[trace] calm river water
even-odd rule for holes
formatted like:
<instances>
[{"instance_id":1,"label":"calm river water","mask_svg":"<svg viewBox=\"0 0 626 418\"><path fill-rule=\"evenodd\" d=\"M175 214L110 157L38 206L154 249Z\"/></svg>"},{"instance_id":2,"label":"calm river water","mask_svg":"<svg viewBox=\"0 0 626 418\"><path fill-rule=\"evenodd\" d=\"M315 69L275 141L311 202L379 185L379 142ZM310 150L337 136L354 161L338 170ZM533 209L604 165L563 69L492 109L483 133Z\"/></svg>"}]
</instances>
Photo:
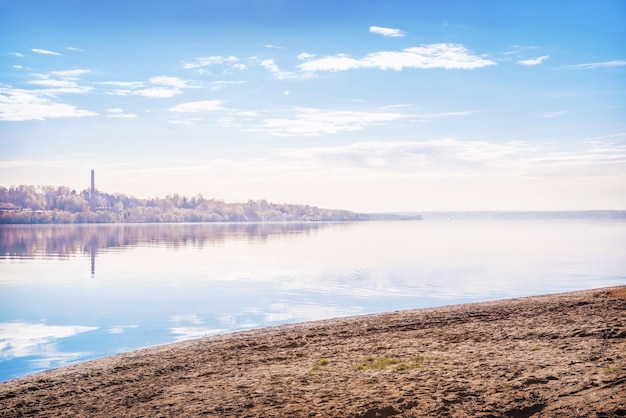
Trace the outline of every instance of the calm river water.
<instances>
[{"instance_id":1,"label":"calm river water","mask_svg":"<svg viewBox=\"0 0 626 418\"><path fill-rule=\"evenodd\" d=\"M626 284L626 221L433 221L283 224L209 224L0 226L0 381L76 362L155 345L192 338L280 324L378 312L470 302Z\"/></svg>"}]
</instances>

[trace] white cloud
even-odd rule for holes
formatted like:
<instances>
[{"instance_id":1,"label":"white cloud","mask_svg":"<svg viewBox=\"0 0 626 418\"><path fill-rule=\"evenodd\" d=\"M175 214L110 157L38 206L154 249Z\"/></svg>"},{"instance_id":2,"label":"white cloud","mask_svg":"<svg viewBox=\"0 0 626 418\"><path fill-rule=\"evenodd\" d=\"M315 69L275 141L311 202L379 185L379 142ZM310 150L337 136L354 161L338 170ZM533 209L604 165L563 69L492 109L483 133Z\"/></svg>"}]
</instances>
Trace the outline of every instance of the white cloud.
<instances>
[{"instance_id":1,"label":"white cloud","mask_svg":"<svg viewBox=\"0 0 626 418\"><path fill-rule=\"evenodd\" d=\"M133 91L132 94L146 97L155 98L167 98L182 94L184 91L177 88L153 87ZM124 95L123 93L118 95Z\"/></svg>"},{"instance_id":2,"label":"white cloud","mask_svg":"<svg viewBox=\"0 0 626 418\"><path fill-rule=\"evenodd\" d=\"M474 69L497 64L493 61L488 60L474 54L462 45L458 44L431 44L408 48L401 51L386 51L371 53L359 59L353 58L345 54L341 54L308 60L298 66L304 72L331 71L341 71L364 68L377 68L383 70L390 69L399 71L405 68L426 69L440 68L445 69Z\"/></svg>"},{"instance_id":3,"label":"white cloud","mask_svg":"<svg viewBox=\"0 0 626 418\"><path fill-rule=\"evenodd\" d=\"M298 60L308 60L314 58L316 55L308 53L302 52L304 53L301 53L297 56Z\"/></svg>"},{"instance_id":4,"label":"white cloud","mask_svg":"<svg viewBox=\"0 0 626 418\"><path fill-rule=\"evenodd\" d=\"M260 65L270 71L274 73L276 73L280 72L280 71L279 67L275 64L274 60L270 59L266 59L266 60L261 61Z\"/></svg>"},{"instance_id":5,"label":"white cloud","mask_svg":"<svg viewBox=\"0 0 626 418\"><path fill-rule=\"evenodd\" d=\"M275 63L273 59L267 59L261 61L259 65L264 68L268 70L278 79L297 78L299 76L292 72L287 72L281 71L277 64Z\"/></svg>"},{"instance_id":6,"label":"white cloud","mask_svg":"<svg viewBox=\"0 0 626 418\"><path fill-rule=\"evenodd\" d=\"M243 81L231 81L217 80L219 81L215 81L211 82L211 84L210 89L215 91L229 86L241 84L245 84L247 82Z\"/></svg>"},{"instance_id":7,"label":"white cloud","mask_svg":"<svg viewBox=\"0 0 626 418\"><path fill-rule=\"evenodd\" d=\"M72 70L56 71L52 71L48 74L51 76L59 77L64 78L73 78L90 73L92 71L88 69L74 69Z\"/></svg>"},{"instance_id":8,"label":"white cloud","mask_svg":"<svg viewBox=\"0 0 626 418\"><path fill-rule=\"evenodd\" d=\"M235 64L240 60L234 56L208 56L206 57L201 57L195 58L195 62L185 63L183 66L184 69L194 69L201 68L214 65L225 64Z\"/></svg>"},{"instance_id":9,"label":"white cloud","mask_svg":"<svg viewBox=\"0 0 626 418\"><path fill-rule=\"evenodd\" d=\"M94 84L104 85L108 85L133 88L138 88L143 86L145 84L142 82L134 82L114 81L106 81L104 82L97 82Z\"/></svg>"},{"instance_id":10,"label":"white cloud","mask_svg":"<svg viewBox=\"0 0 626 418\"><path fill-rule=\"evenodd\" d=\"M107 117L116 118L132 119L137 118L137 115L132 113L126 113L120 108L110 108L112 109L107 109L108 114Z\"/></svg>"},{"instance_id":11,"label":"white cloud","mask_svg":"<svg viewBox=\"0 0 626 418\"><path fill-rule=\"evenodd\" d=\"M387 37L404 37L405 33L399 29L388 28L375 26L371 26L369 29L370 34L371 33L378 34Z\"/></svg>"},{"instance_id":12,"label":"white cloud","mask_svg":"<svg viewBox=\"0 0 626 418\"><path fill-rule=\"evenodd\" d=\"M21 65L14 65L13 68L18 69L22 69L25 68Z\"/></svg>"},{"instance_id":13,"label":"white cloud","mask_svg":"<svg viewBox=\"0 0 626 418\"><path fill-rule=\"evenodd\" d=\"M203 120L202 118L188 118L186 119L182 119L168 120L168 123L175 125L188 126L195 126L197 122L199 122Z\"/></svg>"},{"instance_id":14,"label":"white cloud","mask_svg":"<svg viewBox=\"0 0 626 418\"><path fill-rule=\"evenodd\" d=\"M292 135L315 136L326 134L335 134L341 132L357 131L373 125L390 122L411 117L411 115L391 112L343 111L344 110L326 110L311 108L295 108L295 115L291 118L269 118L264 120L262 126L259 130L264 130L271 134L281 136Z\"/></svg>"},{"instance_id":15,"label":"white cloud","mask_svg":"<svg viewBox=\"0 0 626 418\"><path fill-rule=\"evenodd\" d=\"M70 46L66 48L67 50L77 52L85 52L86 50L84 49L73 47Z\"/></svg>"},{"instance_id":16,"label":"white cloud","mask_svg":"<svg viewBox=\"0 0 626 418\"><path fill-rule=\"evenodd\" d=\"M225 110L222 106L222 102L219 100L206 100L204 101L198 101L182 103L170 108L168 111L178 113L190 113L209 112L219 110Z\"/></svg>"},{"instance_id":17,"label":"white cloud","mask_svg":"<svg viewBox=\"0 0 626 418\"><path fill-rule=\"evenodd\" d=\"M584 69L582 70L600 68L617 67L626 66L626 60L616 60L612 61L608 61L602 62L590 63L571 65L565 66L560 68L571 69Z\"/></svg>"},{"instance_id":18,"label":"white cloud","mask_svg":"<svg viewBox=\"0 0 626 418\"><path fill-rule=\"evenodd\" d=\"M25 55L21 53L17 52L9 52L9 54L17 57L25 57Z\"/></svg>"},{"instance_id":19,"label":"white cloud","mask_svg":"<svg viewBox=\"0 0 626 418\"><path fill-rule=\"evenodd\" d=\"M265 47L265 48L272 49L284 49L284 47L274 45L270 44L266 44Z\"/></svg>"},{"instance_id":20,"label":"white cloud","mask_svg":"<svg viewBox=\"0 0 626 418\"><path fill-rule=\"evenodd\" d=\"M188 88L193 88L197 87L193 85L187 81L177 77L161 76L157 76L150 78L149 82L153 84L167 86L179 89Z\"/></svg>"},{"instance_id":21,"label":"white cloud","mask_svg":"<svg viewBox=\"0 0 626 418\"><path fill-rule=\"evenodd\" d=\"M46 89L39 91L43 94L52 95L63 93L82 94L93 90L94 87L77 84L80 79L78 76L90 73L90 70L84 69L73 69L75 70L53 71L47 74L31 74L36 79L26 82L29 84L46 87Z\"/></svg>"},{"instance_id":22,"label":"white cloud","mask_svg":"<svg viewBox=\"0 0 626 418\"><path fill-rule=\"evenodd\" d=\"M544 55L536 58L531 59L519 60L518 63L522 65L529 66L539 65L540 64L549 58L549 56L548 55Z\"/></svg>"},{"instance_id":23,"label":"white cloud","mask_svg":"<svg viewBox=\"0 0 626 418\"><path fill-rule=\"evenodd\" d=\"M62 54L52 51L43 49L39 49L36 48L32 49L31 50L31 51L38 54L49 55L61 56Z\"/></svg>"},{"instance_id":24,"label":"white cloud","mask_svg":"<svg viewBox=\"0 0 626 418\"><path fill-rule=\"evenodd\" d=\"M183 89L195 88L199 87L186 80L177 77L163 76L150 77L147 83L132 81L112 81L98 82L95 84L123 87L107 92L107 94L122 96L135 95L152 98L168 98L185 93Z\"/></svg>"},{"instance_id":25,"label":"white cloud","mask_svg":"<svg viewBox=\"0 0 626 418\"><path fill-rule=\"evenodd\" d=\"M127 96L133 94L134 91L145 86L144 82L135 82L113 81L107 81L103 82L97 82L93 84L99 85L120 87L124 88L117 88L113 90L106 92L106 94L118 96Z\"/></svg>"},{"instance_id":26,"label":"white cloud","mask_svg":"<svg viewBox=\"0 0 626 418\"><path fill-rule=\"evenodd\" d=\"M80 109L72 105L55 102L40 92L19 89L5 88L0 88L0 120L11 121L43 120L52 118L75 117L84 117L97 115L97 113L91 111Z\"/></svg>"}]
</instances>

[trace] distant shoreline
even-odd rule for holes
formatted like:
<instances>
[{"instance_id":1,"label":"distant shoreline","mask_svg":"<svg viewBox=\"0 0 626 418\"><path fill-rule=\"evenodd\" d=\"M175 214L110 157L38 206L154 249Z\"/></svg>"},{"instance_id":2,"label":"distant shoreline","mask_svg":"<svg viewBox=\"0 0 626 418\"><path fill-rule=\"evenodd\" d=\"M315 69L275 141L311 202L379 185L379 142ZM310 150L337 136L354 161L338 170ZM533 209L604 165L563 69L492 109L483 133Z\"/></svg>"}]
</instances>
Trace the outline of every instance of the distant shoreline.
<instances>
[{"instance_id":1,"label":"distant shoreline","mask_svg":"<svg viewBox=\"0 0 626 418\"><path fill-rule=\"evenodd\" d=\"M61 219L53 222L47 222L40 216L45 215L49 217L61 213L53 211L38 211L24 210L18 211L0 210L0 225L24 225L28 224L49 225L65 224L90 225L114 224L119 225L146 224L250 224L305 223L352 222L385 221L495 221L504 220L622 220L626 220L626 210L582 210L560 211L430 211L418 212L360 213L345 211L338 211L349 215L314 218L298 219L265 220L163 220L111 221L107 219L89 221L88 218L72 222L68 222ZM23 219L13 219L10 213L20 213L24 215ZM92 213L93 217L97 217L97 213Z\"/></svg>"},{"instance_id":2,"label":"distant shoreline","mask_svg":"<svg viewBox=\"0 0 626 418\"><path fill-rule=\"evenodd\" d=\"M113 413L133 416L158 414L184 416L208 415L235 417L274 416L329 416L368 417L397 415L410 416L528 416L540 412L544 416L622 416L626 411L626 400L623 396L626 379L626 357L623 350L626 339L626 286L590 290L326 320L228 334L150 348L39 373L0 384L0 414L51 416L66 415L101 416Z\"/></svg>"}]
</instances>

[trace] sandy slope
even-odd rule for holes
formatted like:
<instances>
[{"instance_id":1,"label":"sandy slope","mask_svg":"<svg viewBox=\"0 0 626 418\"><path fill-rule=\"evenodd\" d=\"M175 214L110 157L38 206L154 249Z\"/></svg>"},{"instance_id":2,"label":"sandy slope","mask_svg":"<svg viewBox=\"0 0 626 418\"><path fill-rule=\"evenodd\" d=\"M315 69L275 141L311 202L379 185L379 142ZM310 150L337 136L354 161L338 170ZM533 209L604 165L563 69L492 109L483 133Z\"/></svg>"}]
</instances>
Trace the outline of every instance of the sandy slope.
<instances>
[{"instance_id":1,"label":"sandy slope","mask_svg":"<svg viewBox=\"0 0 626 418\"><path fill-rule=\"evenodd\" d=\"M441 416L515 417L541 416L568 417L603 417L626 416L626 287L365 316L277 327L162 346L59 369L0 384L0 416L126 416L139 417L202 416L245 416L410 417Z\"/></svg>"}]
</instances>

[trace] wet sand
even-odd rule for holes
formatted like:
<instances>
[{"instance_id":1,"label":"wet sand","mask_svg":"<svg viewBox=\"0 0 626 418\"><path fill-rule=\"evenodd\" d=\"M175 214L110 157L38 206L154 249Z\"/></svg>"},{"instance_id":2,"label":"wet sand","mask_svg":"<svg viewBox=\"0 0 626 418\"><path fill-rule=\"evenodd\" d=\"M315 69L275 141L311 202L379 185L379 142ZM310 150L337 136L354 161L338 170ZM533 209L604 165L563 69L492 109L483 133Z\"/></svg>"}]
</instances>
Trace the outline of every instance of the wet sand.
<instances>
[{"instance_id":1,"label":"wet sand","mask_svg":"<svg viewBox=\"0 0 626 418\"><path fill-rule=\"evenodd\" d=\"M626 286L613 288L371 315L275 327L160 346L36 374L0 384L0 416L161 417L211 416L222 417L433 417L437 416L508 417L626 417Z\"/></svg>"}]
</instances>

